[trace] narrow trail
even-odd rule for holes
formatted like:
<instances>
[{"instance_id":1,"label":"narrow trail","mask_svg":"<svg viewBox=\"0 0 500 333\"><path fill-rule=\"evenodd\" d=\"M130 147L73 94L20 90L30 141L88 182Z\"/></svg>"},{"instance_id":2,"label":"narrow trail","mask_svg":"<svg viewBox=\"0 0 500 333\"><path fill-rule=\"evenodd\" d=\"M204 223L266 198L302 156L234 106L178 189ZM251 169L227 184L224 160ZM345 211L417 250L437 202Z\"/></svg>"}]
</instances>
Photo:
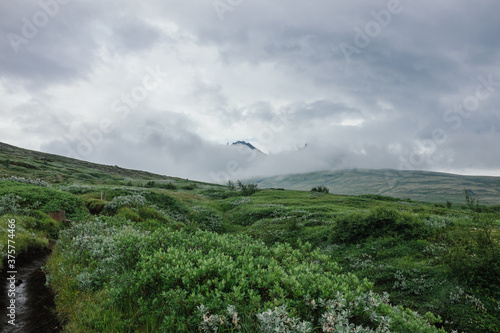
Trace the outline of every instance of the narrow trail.
<instances>
[{"instance_id":1,"label":"narrow trail","mask_svg":"<svg viewBox=\"0 0 500 333\"><path fill-rule=\"evenodd\" d=\"M17 267L16 281L23 280L15 289L16 296L15 299L15 327L7 322L12 319L7 316L10 299L8 295L10 283L7 279L9 277L5 272L1 274L0 291L0 303L2 308L0 322L0 332L11 333L31 333L60 332L61 326L55 312L54 296L50 289L45 286L46 278L40 267L46 263L50 255L50 251L29 257L30 258L17 262Z\"/></svg>"}]
</instances>

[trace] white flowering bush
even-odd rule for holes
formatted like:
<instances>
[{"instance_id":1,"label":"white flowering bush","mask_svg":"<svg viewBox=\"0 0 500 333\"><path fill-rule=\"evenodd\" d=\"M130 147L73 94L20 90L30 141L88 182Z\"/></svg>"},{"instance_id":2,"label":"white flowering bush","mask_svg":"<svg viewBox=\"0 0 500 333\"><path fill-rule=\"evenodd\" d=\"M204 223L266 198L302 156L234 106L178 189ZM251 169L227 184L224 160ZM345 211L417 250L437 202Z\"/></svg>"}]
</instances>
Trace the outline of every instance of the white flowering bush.
<instances>
[{"instance_id":1,"label":"white flowering bush","mask_svg":"<svg viewBox=\"0 0 500 333\"><path fill-rule=\"evenodd\" d=\"M441 285L447 282L445 280L438 282L435 278L429 277L417 270L413 270L412 273L416 275L416 277L409 277L404 273L400 270L397 270L394 275L393 289L416 295L420 295L424 294L428 292L437 285Z\"/></svg>"},{"instance_id":2,"label":"white flowering bush","mask_svg":"<svg viewBox=\"0 0 500 333\"><path fill-rule=\"evenodd\" d=\"M423 253L429 256L430 257L434 257L437 259L436 257L441 257L449 253L449 247L444 243L431 243L424 248Z\"/></svg>"},{"instance_id":3,"label":"white flowering bush","mask_svg":"<svg viewBox=\"0 0 500 333\"><path fill-rule=\"evenodd\" d=\"M320 317L319 322L323 332L350 332L377 333L390 332L389 328L392 322L392 318L381 314L378 308L383 304L389 305L389 297L387 293L380 295L369 291L358 295L349 302L343 293L338 292L335 299L326 300L319 298L318 300L312 299L307 294L304 300L310 308L318 313L322 313ZM373 329L353 322L360 319L360 315L366 318L365 322L376 328Z\"/></svg>"},{"instance_id":4,"label":"white flowering bush","mask_svg":"<svg viewBox=\"0 0 500 333\"><path fill-rule=\"evenodd\" d=\"M385 264L377 264L372 256L368 254L364 253L359 256L360 257L352 256L346 256L346 259L349 264L351 268L358 270L371 269L377 269L382 270L387 268L389 267Z\"/></svg>"},{"instance_id":5,"label":"white flowering bush","mask_svg":"<svg viewBox=\"0 0 500 333\"><path fill-rule=\"evenodd\" d=\"M235 207L245 204L248 204L252 202L252 199L248 197L244 197L239 199L238 199L231 202L231 204L234 208Z\"/></svg>"},{"instance_id":6,"label":"white flowering bush","mask_svg":"<svg viewBox=\"0 0 500 333\"><path fill-rule=\"evenodd\" d=\"M428 218L422 220L425 226L426 226L430 229L436 230L440 230L445 228L454 224L453 220L451 217L447 216L439 216L435 215Z\"/></svg>"},{"instance_id":7,"label":"white flowering bush","mask_svg":"<svg viewBox=\"0 0 500 333\"><path fill-rule=\"evenodd\" d=\"M0 198L5 196L3 208L10 207L10 210L19 208L27 209L20 212L26 215L29 210L39 210L45 213L52 212L57 212L62 209L66 211L66 215L70 220L76 217L88 214L82 199L74 195L57 190L51 187L36 186L31 184L9 180L3 182L0 187ZM18 198L19 196L22 200Z\"/></svg>"},{"instance_id":8,"label":"white flowering bush","mask_svg":"<svg viewBox=\"0 0 500 333\"><path fill-rule=\"evenodd\" d=\"M46 187L50 187L51 185L45 181L40 179L36 179L20 177L16 176L10 176L12 177L4 178L0 179L0 181L12 181L20 183L30 184L32 185Z\"/></svg>"},{"instance_id":9,"label":"white flowering bush","mask_svg":"<svg viewBox=\"0 0 500 333\"><path fill-rule=\"evenodd\" d=\"M62 231L60 237L59 247L63 254L79 265L80 269L66 270L62 269L59 273L63 275L66 271L69 275L74 275L80 289L88 291L100 289L106 282L108 282L117 274L124 271L127 267L134 266L138 259L138 249L141 245L141 240L148 236L149 232L138 231L129 225L114 226L108 221L116 221L109 218L94 218L94 219L84 223L75 224L72 228ZM126 223L124 220L120 223Z\"/></svg>"},{"instance_id":10,"label":"white flowering bush","mask_svg":"<svg viewBox=\"0 0 500 333\"><path fill-rule=\"evenodd\" d=\"M486 309L484 305L479 298L478 298L473 295L466 293L462 288L457 286L454 293L452 290L449 297L451 303L454 304L460 303L470 305L474 307L477 311L486 312Z\"/></svg>"},{"instance_id":11,"label":"white flowering bush","mask_svg":"<svg viewBox=\"0 0 500 333\"><path fill-rule=\"evenodd\" d=\"M0 199L0 215L7 214L17 214L25 211L21 208L20 202L21 203L25 200L20 197L16 195L11 193L3 196Z\"/></svg>"},{"instance_id":12,"label":"white flowering bush","mask_svg":"<svg viewBox=\"0 0 500 333\"><path fill-rule=\"evenodd\" d=\"M229 305L226 310L227 316L225 315L210 314L207 308L202 304L197 308L202 318L202 320L199 325L199 329L203 332L206 333L230 331L232 332L241 330L240 318L236 309L234 305Z\"/></svg>"},{"instance_id":13,"label":"white flowering bush","mask_svg":"<svg viewBox=\"0 0 500 333\"><path fill-rule=\"evenodd\" d=\"M312 324L306 321L302 321L298 318L290 317L286 309L286 305L281 305L283 306L276 307L272 310L268 310L261 313L257 314L257 316L259 323L259 332L266 333L276 333L280 332L293 333L307 333L312 331Z\"/></svg>"},{"instance_id":14,"label":"white flowering bush","mask_svg":"<svg viewBox=\"0 0 500 333\"><path fill-rule=\"evenodd\" d=\"M112 212L116 212L119 208L124 207L132 207L137 208L137 207L145 205L146 201L145 197L141 195L126 195L124 196L118 196L114 198L111 202L107 202L104 207L104 211L105 210Z\"/></svg>"},{"instance_id":15,"label":"white flowering bush","mask_svg":"<svg viewBox=\"0 0 500 333\"><path fill-rule=\"evenodd\" d=\"M83 194L95 191L98 189L95 186L78 184L72 184L70 185L65 185L59 186L59 190L67 192L74 194Z\"/></svg>"},{"instance_id":16,"label":"white flowering bush","mask_svg":"<svg viewBox=\"0 0 500 333\"><path fill-rule=\"evenodd\" d=\"M36 214L31 210L36 210L40 208L41 205L40 201L35 201L29 204L26 199L17 195L11 193L0 197L0 215L7 214L31 215L36 217Z\"/></svg>"},{"instance_id":17,"label":"white flowering bush","mask_svg":"<svg viewBox=\"0 0 500 333\"><path fill-rule=\"evenodd\" d=\"M215 211L204 207L197 207L199 206L193 208L193 210L189 216L192 221L196 223L200 228L202 230L214 232L218 232L222 231L223 224L223 220L221 216Z\"/></svg>"}]
</instances>

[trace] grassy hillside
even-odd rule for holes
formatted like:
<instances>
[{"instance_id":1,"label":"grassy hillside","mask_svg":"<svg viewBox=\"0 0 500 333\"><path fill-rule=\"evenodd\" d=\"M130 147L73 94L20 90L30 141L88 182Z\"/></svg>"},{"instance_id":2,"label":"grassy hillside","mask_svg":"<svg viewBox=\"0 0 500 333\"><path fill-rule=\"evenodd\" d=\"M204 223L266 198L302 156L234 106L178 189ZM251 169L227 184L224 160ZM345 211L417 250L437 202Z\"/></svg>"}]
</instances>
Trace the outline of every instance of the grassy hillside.
<instances>
[{"instance_id":1,"label":"grassy hillside","mask_svg":"<svg viewBox=\"0 0 500 333\"><path fill-rule=\"evenodd\" d=\"M49 283L56 293L57 310L68 332L314 332L337 331L378 332L500 332L500 207L477 205L473 198L467 202L463 194L460 204L445 205L407 200L378 195L362 196L330 194L305 191L243 189L194 182L88 163L55 156L45 165L46 155L17 149L2 150L2 159L38 166L34 169L14 164L0 165L0 175L16 177L0 181L0 232L5 236L12 218L18 222L19 251L26 254L46 248L51 240L57 241L52 257L46 266ZM67 209L71 224L53 221L46 212ZM77 175L94 173L102 176L86 180ZM1 236L3 256L7 238Z\"/></svg>"},{"instance_id":2,"label":"grassy hillside","mask_svg":"<svg viewBox=\"0 0 500 333\"><path fill-rule=\"evenodd\" d=\"M15 176L43 179L51 183L74 183L97 184L102 183L124 185L131 180L144 180L183 183L183 179L154 174L149 172L126 169L115 166L102 165L56 155L33 151L16 147L0 142L0 178Z\"/></svg>"},{"instance_id":3,"label":"grassy hillside","mask_svg":"<svg viewBox=\"0 0 500 333\"><path fill-rule=\"evenodd\" d=\"M394 170L368 170L352 169L354 170L327 171L279 176L251 180L256 183L262 188L280 188L309 191L312 187L321 185L329 188L332 193L348 195L375 194L403 198L410 198L417 201L426 201L443 203L447 201L454 203L463 203L463 193L465 189L470 190L485 204L500 205L500 177L468 176L422 171Z\"/></svg>"}]
</instances>

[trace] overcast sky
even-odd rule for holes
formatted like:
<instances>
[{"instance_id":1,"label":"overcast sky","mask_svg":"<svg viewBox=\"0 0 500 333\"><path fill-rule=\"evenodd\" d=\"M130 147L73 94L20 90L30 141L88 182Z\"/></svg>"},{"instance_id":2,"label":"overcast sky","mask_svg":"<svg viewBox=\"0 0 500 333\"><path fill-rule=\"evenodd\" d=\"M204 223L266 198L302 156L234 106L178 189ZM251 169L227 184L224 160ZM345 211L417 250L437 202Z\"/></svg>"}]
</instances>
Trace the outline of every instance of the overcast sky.
<instances>
[{"instance_id":1,"label":"overcast sky","mask_svg":"<svg viewBox=\"0 0 500 333\"><path fill-rule=\"evenodd\" d=\"M445 171L466 174L500 175L500 2L496 0L389 1L273 0L183 0L116 1L88 0L43 0L39 1L0 1L0 141L22 147L107 164L146 170L168 175L215 182L249 176L353 168L383 168ZM268 156L225 145L239 140L249 141Z\"/></svg>"}]
</instances>

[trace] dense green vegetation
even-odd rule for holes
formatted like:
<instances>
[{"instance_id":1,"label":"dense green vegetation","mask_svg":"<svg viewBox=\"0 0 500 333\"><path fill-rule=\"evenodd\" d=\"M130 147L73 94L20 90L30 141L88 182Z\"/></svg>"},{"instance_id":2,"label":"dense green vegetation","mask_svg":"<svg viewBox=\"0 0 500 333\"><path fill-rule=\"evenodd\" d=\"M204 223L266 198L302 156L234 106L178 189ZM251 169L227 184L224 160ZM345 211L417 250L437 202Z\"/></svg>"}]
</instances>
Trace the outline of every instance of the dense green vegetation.
<instances>
[{"instance_id":1,"label":"dense green vegetation","mask_svg":"<svg viewBox=\"0 0 500 333\"><path fill-rule=\"evenodd\" d=\"M356 305L342 321L331 325L333 327L348 326L354 323L368 327L386 327L398 331L409 331L425 322L415 313L406 311L408 318L401 317L403 309L391 306L380 297L370 292L371 284L350 274L342 274L339 267L326 256L306 245L294 249L286 244L267 246L243 235L235 236L199 231L193 233L160 228L151 233L142 231L124 220L116 219L96 219L79 225L63 233L59 247L49 267L51 283L62 287L60 293L63 304L72 305L75 295L82 293L83 316L78 310L71 324L71 331L159 331L172 332L195 331L202 327L211 333L216 327L221 331L258 331L265 325L290 327L293 331L307 331L317 326L329 325L325 320L325 314L339 315L346 306ZM283 309L294 322L269 323L257 318L268 309ZM327 300L345 303L329 309ZM87 302L87 296L98 299L99 303ZM435 332L433 328L427 327L421 331ZM314 301L319 303L316 307L310 305ZM94 315L104 310L104 315Z\"/></svg>"},{"instance_id":2,"label":"dense green vegetation","mask_svg":"<svg viewBox=\"0 0 500 333\"><path fill-rule=\"evenodd\" d=\"M57 241L52 257L45 267L50 285L56 292L57 309L68 332L305 332L500 332L499 207L480 205L468 191L461 206L420 202L378 195L347 196L318 191L259 190L254 184L234 183L222 186L173 179L125 177L119 180L110 176L109 181L103 176L99 182L76 181L55 183L50 176L44 180L13 178L0 181L1 244L6 245L8 219L17 219L17 250L24 255L49 247L50 241ZM65 209L70 223L54 221L45 213ZM5 167L0 166L0 175L13 176Z\"/></svg>"}]
</instances>

